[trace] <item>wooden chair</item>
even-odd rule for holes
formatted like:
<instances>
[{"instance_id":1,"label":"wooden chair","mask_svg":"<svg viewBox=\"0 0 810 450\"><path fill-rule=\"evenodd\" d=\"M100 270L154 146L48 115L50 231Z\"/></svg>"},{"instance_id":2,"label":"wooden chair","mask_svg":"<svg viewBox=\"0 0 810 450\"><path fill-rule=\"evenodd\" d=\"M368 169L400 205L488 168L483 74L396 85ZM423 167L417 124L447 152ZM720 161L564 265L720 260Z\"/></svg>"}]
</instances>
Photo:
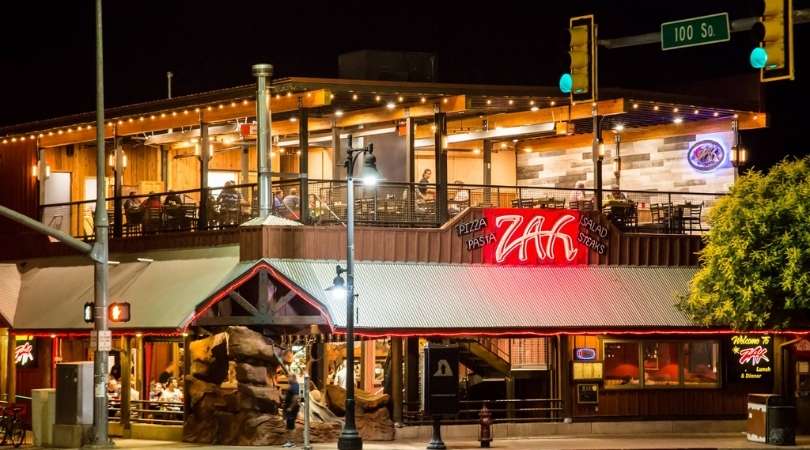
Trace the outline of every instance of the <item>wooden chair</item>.
<instances>
[{"instance_id":1,"label":"wooden chair","mask_svg":"<svg viewBox=\"0 0 810 450\"><path fill-rule=\"evenodd\" d=\"M694 231L702 232L703 231L701 222L702 204L695 204L687 203L681 206L681 220L683 224L684 230L690 234Z\"/></svg>"}]
</instances>

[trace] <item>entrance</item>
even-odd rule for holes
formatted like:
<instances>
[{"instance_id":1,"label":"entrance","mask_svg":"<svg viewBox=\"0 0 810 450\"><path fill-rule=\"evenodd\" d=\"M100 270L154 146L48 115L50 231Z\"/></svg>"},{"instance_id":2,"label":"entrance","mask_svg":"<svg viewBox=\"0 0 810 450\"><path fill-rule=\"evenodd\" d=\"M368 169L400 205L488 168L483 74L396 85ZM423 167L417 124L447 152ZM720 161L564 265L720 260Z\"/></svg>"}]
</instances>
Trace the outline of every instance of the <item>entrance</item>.
<instances>
[{"instance_id":1,"label":"entrance","mask_svg":"<svg viewBox=\"0 0 810 450\"><path fill-rule=\"evenodd\" d=\"M53 172L44 184L45 188L44 193L44 204L67 203L71 202L71 172ZM70 205L68 205L44 208L41 220L44 224L62 231L70 234L71 214ZM54 238L48 237L53 242L57 241Z\"/></svg>"}]
</instances>

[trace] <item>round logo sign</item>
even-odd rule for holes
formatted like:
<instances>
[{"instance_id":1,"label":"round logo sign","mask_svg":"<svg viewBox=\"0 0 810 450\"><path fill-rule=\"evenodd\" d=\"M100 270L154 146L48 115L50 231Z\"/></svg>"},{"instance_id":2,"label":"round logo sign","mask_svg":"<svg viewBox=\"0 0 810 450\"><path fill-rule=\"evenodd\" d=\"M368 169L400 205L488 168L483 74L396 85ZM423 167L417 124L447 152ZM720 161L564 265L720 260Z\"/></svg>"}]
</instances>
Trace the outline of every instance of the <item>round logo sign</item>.
<instances>
[{"instance_id":1,"label":"round logo sign","mask_svg":"<svg viewBox=\"0 0 810 450\"><path fill-rule=\"evenodd\" d=\"M688 151L687 158L690 165L694 168L699 171L705 172L714 170L723 163L725 156L725 151L720 143L712 140L704 140L696 143L691 146Z\"/></svg>"}]
</instances>

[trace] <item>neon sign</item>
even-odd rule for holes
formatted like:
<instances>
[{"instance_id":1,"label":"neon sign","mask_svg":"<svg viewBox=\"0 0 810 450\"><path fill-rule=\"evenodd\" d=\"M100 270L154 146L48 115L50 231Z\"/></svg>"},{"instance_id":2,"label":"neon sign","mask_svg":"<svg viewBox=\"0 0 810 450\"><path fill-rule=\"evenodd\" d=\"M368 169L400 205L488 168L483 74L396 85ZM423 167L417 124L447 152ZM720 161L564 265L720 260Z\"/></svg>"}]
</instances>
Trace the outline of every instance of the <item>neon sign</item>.
<instances>
[{"instance_id":1,"label":"neon sign","mask_svg":"<svg viewBox=\"0 0 810 450\"><path fill-rule=\"evenodd\" d=\"M33 338L28 338L28 337L21 339L17 337L14 356L16 365L20 367L33 367L35 364L35 347Z\"/></svg>"},{"instance_id":2,"label":"neon sign","mask_svg":"<svg viewBox=\"0 0 810 450\"><path fill-rule=\"evenodd\" d=\"M597 354L595 349L590 347L579 347L574 349L574 356L575 360L582 361L589 361L596 360Z\"/></svg>"},{"instance_id":3,"label":"neon sign","mask_svg":"<svg viewBox=\"0 0 810 450\"><path fill-rule=\"evenodd\" d=\"M702 172L709 172L720 166L724 160L725 156L725 151L720 143L712 140L704 140L696 143L689 148L687 155L687 159L690 165L695 169Z\"/></svg>"},{"instance_id":4,"label":"neon sign","mask_svg":"<svg viewBox=\"0 0 810 450\"><path fill-rule=\"evenodd\" d=\"M767 381L771 380L773 369L771 360L773 353L773 345L771 337L767 335L735 335L730 338L732 358L730 362L730 371L729 375L733 380L744 381Z\"/></svg>"},{"instance_id":5,"label":"neon sign","mask_svg":"<svg viewBox=\"0 0 810 450\"><path fill-rule=\"evenodd\" d=\"M561 209L521 209L493 208L484 210L483 215L486 222L482 255L484 263L515 265L571 265L587 263L587 247L578 240L580 211Z\"/></svg>"}]
</instances>

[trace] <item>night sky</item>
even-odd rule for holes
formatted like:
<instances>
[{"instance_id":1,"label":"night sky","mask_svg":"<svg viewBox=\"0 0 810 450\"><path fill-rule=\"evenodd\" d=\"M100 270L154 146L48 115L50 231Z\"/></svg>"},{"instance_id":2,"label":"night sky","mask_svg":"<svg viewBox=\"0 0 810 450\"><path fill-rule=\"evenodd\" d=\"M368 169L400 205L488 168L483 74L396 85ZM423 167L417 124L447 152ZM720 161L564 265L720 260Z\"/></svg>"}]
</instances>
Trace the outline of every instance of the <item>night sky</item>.
<instances>
[{"instance_id":1,"label":"night sky","mask_svg":"<svg viewBox=\"0 0 810 450\"><path fill-rule=\"evenodd\" d=\"M436 52L439 57L439 79L443 82L554 85L565 68L568 18L575 15L595 13L601 39L658 31L661 22L725 11L734 19L755 15L755 0L713 1L574 1L426 2L266 1L222 2L149 0L136 2L105 1L106 106L114 106L166 97L165 71L174 71L174 96L251 83L250 65L265 61L275 65L275 76L337 76L337 55L351 50L368 49ZM0 30L0 57L2 61L0 126L87 111L94 109L94 1L49 2L31 0L24 2L1 2L0 15L5 20ZM734 33L731 42L662 53L658 44L612 50L600 49L600 87L671 91L692 87L708 80L752 73L747 56L754 43L748 32ZM761 92L762 108L771 115L770 129L743 134L755 166L766 167L786 155L808 154L808 146L798 137L804 121L809 68L806 57L796 62L797 80L766 84ZM808 55L810 24L796 26L796 55ZM794 0L795 9L810 8L810 0Z\"/></svg>"}]
</instances>

